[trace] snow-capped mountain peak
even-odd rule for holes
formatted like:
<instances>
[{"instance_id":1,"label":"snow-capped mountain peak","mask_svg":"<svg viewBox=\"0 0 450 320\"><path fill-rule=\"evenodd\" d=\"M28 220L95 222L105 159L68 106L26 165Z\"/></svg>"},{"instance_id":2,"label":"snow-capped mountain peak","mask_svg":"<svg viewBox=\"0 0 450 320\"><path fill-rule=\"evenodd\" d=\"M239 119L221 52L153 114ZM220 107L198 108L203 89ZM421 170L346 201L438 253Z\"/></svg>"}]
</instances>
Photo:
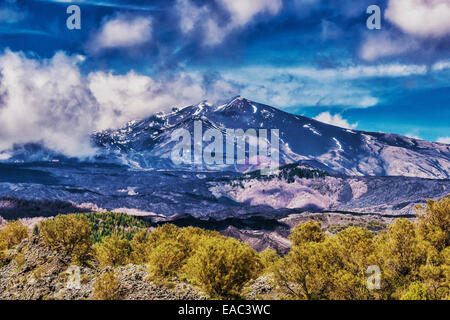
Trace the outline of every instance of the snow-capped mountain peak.
<instances>
[{"instance_id":1,"label":"snow-capped mountain peak","mask_svg":"<svg viewBox=\"0 0 450 320\"><path fill-rule=\"evenodd\" d=\"M143 167L171 167L169 156L174 143L170 139L171 133L178 128L184 128L192 132L194 120L202 120L204 128L218 128L224 132L226 128L233 129L278 129L280 133L280 158L281 164L296 162L303 162L328 172L352 175L375 175L412 176L428 178L450 178L450 146L442 144L413 139L394 134L372 133L346 129L337 127L304 117L287 113L278 109L237 96L222 104L213 105L204 101L197 105L176 109L172 112L156 119L152 117L133 124L124 138L116 140L115 131L97 134L95 140L98 146L110 151L118 149L124 158L134 157ZM231 170L234 168L219 166L217 170Z\"/></svg>"},{"instance_id":2,"label":"snow-capped mountain peak","mask_svg":"<svg viewBox=\"0 0 450 320\"><path fill-rule=\"evenodd\" d=\"M180 108L175 108L170 112L157 114L142 120L131 121L121 129L95 133L92 138L94 144L100 151L95 161L117 162L139 168L168 169L188 169L173 164L170 155L176 143L172 138L172 133L178 129L186 129L193 135L195 121L202 121L203 132L210 128L216 128L226 135L226 129L256 129L279 130L279 153L280 165L298 162L306 164L330 173L363 176L407 176L444 179L450 178L450 145L413 139L395 134L366 132L342 128L323 123L313 119L287 113L281 110L237 96L224 103L214 105L205 101L198 104ZM35 150L22 148L20 156L15 156L14 152L8 151L8 157L3 157L0 161L9 162L18 160L27 162L27 157L22 150ZM201 166L200 170L236 170L234 165ZM50 159L52 155L47 152L44 160ZM29 159L36 161L36 155L30 155ZM198 170L198 167L188 166L189 170Z\"/></svg>"}]
</instances>

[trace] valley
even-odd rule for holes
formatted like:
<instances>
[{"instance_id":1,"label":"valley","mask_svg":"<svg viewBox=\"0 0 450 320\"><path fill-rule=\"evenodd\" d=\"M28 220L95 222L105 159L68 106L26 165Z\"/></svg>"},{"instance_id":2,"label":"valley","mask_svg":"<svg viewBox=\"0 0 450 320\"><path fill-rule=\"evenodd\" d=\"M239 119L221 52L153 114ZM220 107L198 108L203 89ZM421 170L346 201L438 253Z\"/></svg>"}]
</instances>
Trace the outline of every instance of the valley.
<instances>
[{"instance_id":1,"label":"valley","mask_svg":"<svg viewBox=\"0 0 450 320\"><path fill-rule=\"evenodd\" d=\"M427 198L438 199L449 194L450 180L444 180L398 177L350 177L339 175L335 176L303 165L289 165L281 168L277 176L261 176L259 171L248 174L241 174L233 172L199 172L156 170L137 170L115 165L85 163L77 165L51 162L47 163L13 164L1 165L0 190L0 222L20 218L31 226L43 219L61 214L89 212L119 212L139 217L148 221L154 226L170 223L180 226L195 226L216 231L247 242L257 250L272 248L281 253L286 253L289 247L288 235L295 225L310 218L322 221L324 228L333 232L347 225L383 225L398 217L415 218L415 204L423 204Z\"/></svg>"}]
</instances>

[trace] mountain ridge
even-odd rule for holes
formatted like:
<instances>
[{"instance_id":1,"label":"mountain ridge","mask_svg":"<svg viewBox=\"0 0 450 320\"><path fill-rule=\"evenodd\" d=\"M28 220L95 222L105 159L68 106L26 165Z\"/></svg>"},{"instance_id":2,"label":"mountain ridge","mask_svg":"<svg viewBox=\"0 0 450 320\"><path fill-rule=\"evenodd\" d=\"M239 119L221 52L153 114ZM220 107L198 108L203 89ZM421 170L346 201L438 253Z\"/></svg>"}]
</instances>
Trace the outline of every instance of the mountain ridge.
<instances>
[{"instance_id":1,"label":"mountain ridge","mask_svg":"<svg viewBox=\"0 0 450 320\"><path fill-rule=\"evenodd\" d=\"M177 129L185 129L192 134L194 121L202 121L204 130L214 127L226 135L225 129L278 129L280 133L280 166L295 163L302 163L333 174L342 174L352 176L399 176L438 179L450 179L450 145L405 137L397 134L371 132L342 128L302 116L293 114L237 96L227 102L215 105L204 101L198 104L173 109L167 113L158 113L141 120L130 121L124 127L92 133L91 139L98 152L90 161L105 163L116 163L140 170L158 170L231 171L245 172L258 169L249 165L245 169L232 165L213 165L200 167L192 165L175 165L171 160L170 155L176 143L172 138L172 133ZM0 157L1 162L68 161L65 156L34 143L15 147L10 153L10 158Z\"/></svg>"},{"instance_id":2,"label":"mountain ridge","mask_svg":"<svg viewBox=\"0 0 450 320\"><path fill-rule=\"evenodd\" d=\"M157 168L148 159L165 159L170 163L170 153L176 142L170 140L170 135L175 129L183 128L192 133L193 122L200 120L208 127L212 127L224 131L228 129L280 129L280 165L298 162L304 162L319 169L334 173L362 176L403 176L442 179L450 178L450 145L409 138L397 134L369 132L342 128L327 124L305 117L288 113L270 106L254 102L239 96L226 103L216 106L206 102L178 109L174 108L170 113L153 115L144 120L131 122L121 129L96 133L93 139L95 143L104 153L105 158L115 154L121 154L126 164L143 168ZM229 170L234 171L232 167L208 168L210 170ZM166 163L165 168L176 169L176 167Z\"/></svg>"}]
</instances>

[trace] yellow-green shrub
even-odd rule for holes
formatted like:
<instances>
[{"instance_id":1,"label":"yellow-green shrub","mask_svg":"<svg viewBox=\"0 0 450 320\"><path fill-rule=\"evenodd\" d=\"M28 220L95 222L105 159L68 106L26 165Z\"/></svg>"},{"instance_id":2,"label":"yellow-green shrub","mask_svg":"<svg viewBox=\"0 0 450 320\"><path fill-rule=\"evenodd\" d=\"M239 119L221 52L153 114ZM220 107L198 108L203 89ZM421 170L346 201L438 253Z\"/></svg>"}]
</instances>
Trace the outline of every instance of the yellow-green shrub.
<instances>
[{"instance_id":1,"label":"yellow-green shrub","mask_svg":"<svg viewBox=\"0 0 450 320\"><path fill-rule=\"evenodd\" d=\"M373 252L374 250L372 233L368 229L357 227L350 227L343 230L333 237L326 237L321 230L319 224L312 221L294 227L293 245L288 255L278 261L275 265L275 279L278 285L285 289L287 294L299 299L368 299L372 297L366 286L366 277L365 272L367 268L374 260Z\"/></svg>"},{"instance_id":2,"label":"yellow-green shrub","mask_svg":"<svg viewBox=\"0 0 450 320\"><path fill-rule=\"evenodd\" d=\"M44 244L55 250L61 250L72 257L77 262L81 262L85 260L90 252L92 244L92 237L91 228L88 219L82 215L60 215L55 218L41 221L40 226L40 235Z\"/></svg>"},{"instance_id":3,"label":"yellow-green shrub","mask_svg":"<svg viewBox=\"0 0 450 320\"><path fill-rule=\"evenodd\" d=\"M267 248L258 254L262 267L264 271L268 272L272 271L273 266L277 263L277 261L281 258L276 251L276 250Z\"/></svg>"},{"instance_id":4,"label":"yellow-green shrub","mask_svg":"<svg viewBox=\"0 0 450 320\"><path fill-rule=\"evenodd\" d=\"M150 233L148 241L151 247L155 248L156 247L161 243L167 241L179 241L186 242L183 240L185 240L183 236L182 229L172 224L165 224L157 228L152 232Z\"/></svg>"},{"instance_id":5,"label":"yellow-green shrub","mask_svg":"<svg viewBox=\"0 0 450 320\"><path fill-rule=\"evenodd\" d=\"M427 298L435 300L446 300L450 299L450 247L447 247L440 252L438 252L435 248L429 249L426 264L420 266L419 276L423 284L427 291Z\"/></svg>"},{"instance_id":6,"label":"yellow-green shrub","mask_svg":"<svg viewBox=\"0 0 450 320\"><path fill-rule=\"evenodd\" d=\"M296 226L292 231L290 237L291 242L292 240L292 246L297 246L309 242L322 242L325 238L325 234L321 228L321 223L310 220L305 223L301 223Z\"/></svg>"},{"instance_id":7,"label":"yellow-green shrub","mask_svg":"<svg viewBox=\"0 0 450 320\"><path fill-rule=\"evenodd\" d=\"M407 292L401 297L401 300L429 300L429 295L427 290L423 283L419 282L414 282L410 284L410 285Z\"/></svg>"},{"instance_id":8,"label":"yellow-green shrub","mask_svg":"<svg viewBox=\"0 0 450 320\"><path fill-rule=\"evenodd\" d=\"M323 299L327 299L333 289L334 277L341 268L337 245L336 242L330 239L319 242L310 241L292 247L290 252L275 265L275 279L278 285L286 290L287 294L295 298L308 300Z\"/></svg>"},{"instance_id":9,"label":"yellow-green shrub","mask_svg":"<svg viewBox=\"0 0 450 320\"><path fill-rule=\"evenodd\" d=\"M373 233L366 228L358 227L349 227L339 232L335 239L338 246L341 259L347 269L354 274L364 274L364 273L368 266L374 263L374 255Z\"/></svg>"},{"instance_id":10,"label":"yellow-green shrub","mask_svg":"<svg viewBox=\"0 0 450 320\"><path fill-rule=\"evenodd\" d=\"M8 249L13 247L19 244L20 242L28 237L28 228L21 223L22 222L18 221L12 221L8 222L4 228L0 230L0 243L3 243L3 247L5 244Z\"/></svg>"},{"instance_id":11,"label":"yellow-green shrub","mask_svg":"<svg viewBox=\"0 0 450 320\"><path fill-rule=\"evenodd\" d=\"M44 270L43 266L39 266L33 270L33 275L36 280L38 280L42 278L45 272L45 268Z\"/></svg>"},{"instance_id":12,"label":"yellow-green shrub","mask_svg":"<svg viewBox=\"0 0 450 320\"><path fill-rule=\"evenodd\" d=\"M323 233L318 223L312 221L296 226L291 234L292 246L290 253L275 263L274 272L276 281L279 286L286 289L287 295L302 299L450 299L450 250L449 243L450 221L450 197L437 201L428 201L426 208L420 208L418 223L405 219L395 219L386 230L375 236L366 228L358 227L349 227L334 236L328 236ZM366 281L371 274L366 274L368 266L378 266L381 272L381 290L368 290Z\"/></svg>"},{"instance_id":13,"label":"yellow-green shrub","mask_svg":"<svg viewBox=\"0 0 450 320\"><path fill-rule=\"evenodd\" d=\"M374 254L373 235L371 231L361 227L350 227L339 232L337 236L332 238L332 241L335 242L338 255L336 262L341 268L332 276L333 288L330 292L328 298L332 299L357 300L371 299L373 297L370 291L367 287L367 276L366 272L369 266L374 265L375 258Z\"/></svg>"},{"instance_id":14,"label":"yellow-green shrub","mask_svg":"<svg viewBox=\"0 0 450 320\"><path fill-rule=\"evenodd\" d=\"M380 266L383 273L383 291L385 298L390 297L399 299L402 293L410 283L419 280L420 265L426 264L426 244L419 242L416 231L416 225L412 222L406 219L397 219L389 225L387 233L379 234L376 239L376 250L377 262L376 264Z\"/></svg>"},{"instance_id":15,"label":"yellow-green shrub","mask_svg":"<svg viewBox=\"0 0 450 320\"><path fill-rule=\"evenodd\" d=\"M4 263L6 258L8 247L7 248L7 243L3 241L0 241L0 268Z\"/></svg>"},{"instance_id":16,"label":"yellow-green shrub","mask_svg":"<svg viewBox=\"0 0 450 320\"><path fill-rule=\"evenodd\" d=\"M142 230L134 235L133 239L130 243L132 251L131 256L131 261L136 264L144 264L148 262L150 253L152 248L150 245L150 234L146 230Z\"/></svg>"},{"instance_id":17,"label":"yellow-green shrub","mask_svg":"<svg viewBox=\"0 0 450 320\"><path fill-rule=\"evenodd\" d=\"M131 246L129 241L125 239L120 237L116 234L112 234L111 236L104 237L101 243L97 243L94 247L97 259L102 267L111 266L113 267L124 265L128 263L130 258L131 250Z\"/></svg>"},{"instance_id":18,"label":"yellow-green shrub","mask_svg":"<svg viewBox=\"0 0 450 320\"><path fill-rule=\"evenodd\" d=\"M179 228L171 224L165 224L151 232L143 230L136 234L131 242L132 252L131 257L132 263L142 264L149 263L152 265L160 265L155 267L158 274L166 274L166 270L170 265L178 270L180 262L182 263L188 257L196 250L202 237L217 237L221 236L218 232L205 230L193 227ZM167 262L167 266L163 266L161 261L160 263L159 258L163 252L168 247L173 247L175 251ZM157 250L162 244L164 246ZM175 272L168 272L173 275Z\"/></svg>"},{"instance_id":19,"label":"yellow-green shrub","mask_svg":"<svg viewBox=\"0 0 450 320\"><path fill-rule=\"evenodd\" d=\"M94 295L96 299L101 300L118 300L121 298L119 290L120 285L118 280L114 272L108 272L103 274L95 281L94 286Z\"/></svg>"},{"instance_id":20,"label":"yellow-green shrub","mask_svg":"<svg viewBox=\"0 0 450 320\"><path fill-rule=\"evenodd\" d=\"M181 239L186 242L187 242L192 251L196 250L201 242L201 239L206 238L204 237L211 238L220 238L222 237L219 232L215 231L207 230L195 227L186 227L181 229L182 238Z\"/></svg>"},{"instance_id":21,"label":"yellow-green shrub","mask_svg":"<svg viewBox=\"0 0 450 320\"><path fill-rule=\"evenodd\" d=\"M22 253L18 253L14 258L14 262L15 262L18 269L20 269L26 262L26 256Z\"/></svg>"},{"instance_id":22,"label":"yellow-green shrub","mask_svg":"<svg viewBox=\"0 0 450 320\"><path fill-rule=\"evenodd\" d=\"M212 238L204 237L199 244L198 248L188 262L186 269L187 273L200 284L209 295L220 297L233 297L238 296L240 291L245 283L257 275L260 269L260 264L258 260L257 253L245 243L230 238L222 237L214 237Z\"/></svg>"},{"instance_id":23,"label":"yellow-green shrub","mask_svg":"<svg viewBox=\"0 0 450 320\"><path fill-rule=\"evenodd\" d=\"M148 262L149 266L149 271L152 276L157 278L161 278L173 276L177 274L186 261L189 251L185 245L177 241L171 240L166 240L153 249L151 251Z\"/></svg>"},{"instance_id":24,"label":"yellow-green shrub","mask_svg":"<svg viewBox=\"0 0 450 320\"><path fill-rule=\"evenodd\" d=\"M418 231L421 237L426 241L430 242L438 251L450 246L450 197L445 197L438 201L428 200L425 208L419 206L417 207L419 215L418 224Z\"/></svg>"}]
</instances>

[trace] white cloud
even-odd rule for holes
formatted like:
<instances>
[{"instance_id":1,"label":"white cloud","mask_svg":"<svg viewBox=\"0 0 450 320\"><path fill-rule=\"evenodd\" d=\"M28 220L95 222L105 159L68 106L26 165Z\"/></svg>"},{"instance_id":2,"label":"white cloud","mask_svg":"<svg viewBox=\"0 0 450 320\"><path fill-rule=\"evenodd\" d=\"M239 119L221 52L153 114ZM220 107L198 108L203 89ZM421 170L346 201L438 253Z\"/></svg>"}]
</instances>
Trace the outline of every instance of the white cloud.
<instances>
[{"instance_id":1,"label":"white cloud","mask_svg":"<svg viewBox=\"0 0 450 320\"><path fill-rule=\"evenodd\" d=\"M241 95L253 100L277 107L282 108L304 106L308 107L321 106L332 106L346 108L366 108L374 106L378 103L378 99L372 96L370 92L366 90L354 87L348 84L333 82L319 82L315 81L294 83L279 81L281 82L275 82L262 79L256 80L247 80L237 81L237 84L242 87L241 91ZM224 76L227 81L228 76Z\"/></svg>"},{"instance_id":2,"label":"white cloud","mask_svg":"<svg viewBox=\"0 0 450 320\"><path fill-rule=\"evenodd\" d=\"M412 133L407 133L403 135L409 138L418 140L422 140L419 135Z\"/></svg>"},{"instance_id":3,"label":"white cloud","mask_svg":"<svg viewBox=\"0 0 450 320\"><path fill-rule=\"evenodd\" d=\"M123 48L138 46L150 42L152 37L152 22L150 18L140 17L136 17L132 19L123 16L119 16L104 23L99 31L90 42L89 47L94 52L98 52L106 49Z\"/></svg>"},{"instance_id":4,"label":"white cloud","mask_svg":"<svg viewBox=\"0 0 450 320\"><path fill-rule=\"evenodd\" d=\"M0 150L8 149L15 143L37 142L44 141L46 145L69 155L86 155L92 153L89 141L89 137L85 134L90 128L95 127L95 119L98 115L99 107L97 103L91 99L88 90L83 84L83 78L76 64L81 60L77 57L69 57L62 53L58 53L51 60L47 60L42 63L7 50L0 58L0 90L1 94L0 105Z\"/></svg>"},{"instance_id":5,"label":"white cloud","mask_svg":"<svg viewBox=\"0 0 450 320\"><path fill-rule=\"evenodd\" d=\"M450 137L440 137L442 138L438 138L437 141L438 142L448 144L450 144Z\"/></svg>"},{"instance_id":6,"label":"white cloud","mask_svg":"<svg viewBox=\"0 0 450 320\"><path fill-rule=\"evenodd\" d=\"M444 61L439 61L434 64L433 63L432 70L435 71L441 71L445 70L450 69L450 60L442 60Z\"/></svg>"},{"instance_id":7,"label":"white cloud","mask_svg":"<svg viewBox=\"0 0 450 320\"><path fill-rule=\"evenodd\" d=\"M203 23L203 27L205 30L204 45L209 46L214 46L219 44L223 42L223 41L228 35L231 31L230 24L226 26L219 26L215 20L211 18L207 18Z\"/></svg>"},{"instance_id":8,"label":"white cloud","mask_svg":"<svg viewBox=\"0 0 450 320\"><path fill-rule=\"evenodd\" d=\"M236 94L235 88L224 83L220 80L214 82L210 87L206 88L202 85L201 75L193 73L181 73L171 79L166 79L158 80L144 75L140 75L132 71L124 75L114 75L111 73L99 72L91 73L88 77L88 86L94 97L101 107L101 116L97 123L97 130L119 127L127 121L144 118L151 114L161 111L169 110L172 107L176 107L193 104L206 99L213 101L216 99L221 99Z\"/></svg>"},{"instance_id":9,"label":"white cloud","mask_svg":"<svg viewBox=\"0 0 450 320\"><path fill-rule=\"evenodd\" d=\"M405 64L400 64L394 63L392 64L364 65L357 65L332 69L322 69L302 66L286 68L262 67L249 67L241 69L242 72L247 73L259 74L263 77L272 77L284 75L288 75L305 78L320 80L328 80L332 79L347 80L380 77L405 77L413 75L422 75L427 73L427 66L423 65Z\"/></svg>"},{"instance_id":10,"label":"white cloud","mask_svg":"<svg viewBox=\"0 0 450 320\"><path fill-rule=\"evenodd\" d=\"M408 37L393 37L391 33L371 33L364 42L360 50L359 54L362 59L369 61L374 61L380 58L395 56L408 52L415 50L420 49L420 46L417 41Z\"/></svg>"},{"instance_id":11,"label":"white cloud","mask_svg":"<svg viewBox=\"0 0 450 320\"><path fill-rule=\"evenodd\" d=\"M179 11L180 21L180 27L183 33L187 33L191 32L194 28L196 24L200 19L202 15L208 14L208 9L206 6L198 7L190 2L190 0L178 0L177 5L177 10Z\"/></svg>"},{"instance_id":12,"label":"white cloud","mask_svg":"<svg viewBox=\"0 0 450 320\"><path fill-rule=\"evenodd\" d=\"M385 13L385 17L399 27L405 32L414 35L422 37L442 37L450 34L450 2L447 0L389 0L388 6Z\"/></svg>"},{"instance_id":13,"label":"white cloud","mask_svg":"<svg viewBox=\"0 0 450 320\"><path fill-rule=\"evenodd\" d=\"M80 71L78 66L84 59L79 56L68 56L60 51L51 59L43 60L31 59L20 53L16 53L6 50L0 57L0 151L8 150L15 144L41 142L47 147L70 156L89 156L95 152L90 143L90 136L94 131L120 127L130 120L142 119L157 112L170 110L172 107L192 104L207 99L212 100L225 98L237 93L233 86L220 79L210 80L207 86L203 85L203 75L199 73L180 73L170 79L158 79L138 74L132 71L124 75L101 72L94 72L84 76Z\"/></svg>"},{"instance_id":14,"label":"white cloud","mask_svg":"<svg viewBox=\"0 0 450 320\"><path fill-rule=\"evenodd\" d=\"M232 23L237 26L244 26L252 20L255 15L265 12L271 15L276 15L282 7L282 0L218 0L228 10L231 15Z\"/></svg>"},{"instance_id":15,"label":"white cloud","mask_svg":"<svg viewBox=\"0 0 450 320\"><path fill-rule=\"evenodd\" d=\"M274 106L283 107L310 106L334 106L348 108L368 108L378 104L379 99L373 95L370 89L355 85L355 80L370 78L387 77L406 77L414 75L422 75L428 72L427 66L423 65L393 64L380 64L376 65L356 65L347 67L323 69L306 66L302 66L287 68L279 68L268 66L263 66L228 69L221 73L226 81L235 83L242 87L241 94L247 98L266 103Z\"/></svg>"},{"instance_id":16,"label":"white cloud","mask_svg":"<svg viewBox=\"0 0 450 320\"><path fill-rule=\"evenodd\" d=\"M220 15L215 14L212 2L204 5L200 7L196 5L190 0L178 0L176 8L178 14L180 18L180 28L183 33L190 34L195 31L196 35L200 29L204 34L204 39L203 44L207 46L214 46L220 44L231 32L248 24L259 14L266 14L272 16L277 14L280 10L282 6L282 0L215 0L214 4L219 5L229 14L230 18L225 21L221 21Z\"/></svg>"},{"instance_id":17,"label":"white cloud","mask_svg":"<svg viewBox=\"0 0 450 320\"><path fill-rule=\"evenodd\" d=\"M358 123L352 124L350 124L347 120L343 119L341 115L339 114L332 115L331 113L327 112L323 112L314 118L315 120L336 126L348 129L355 129L358 125Z\"/></svg>"},{"instance_id":18,"label":"white cloud","mask_svg":"<svg viewBox=\"0 0 450 320\"><path fill-rule=\"evenodd\" d=\"M381 64L383 65L368 66L362 65L354 66L346 68L337 69L337 73L336 77L342 76L344 78L352 79L372 77L405 77L413 75L422 75L427 73L427 67L424 65L416 65L394 64Z\"/></svg>"}]
</instances>

